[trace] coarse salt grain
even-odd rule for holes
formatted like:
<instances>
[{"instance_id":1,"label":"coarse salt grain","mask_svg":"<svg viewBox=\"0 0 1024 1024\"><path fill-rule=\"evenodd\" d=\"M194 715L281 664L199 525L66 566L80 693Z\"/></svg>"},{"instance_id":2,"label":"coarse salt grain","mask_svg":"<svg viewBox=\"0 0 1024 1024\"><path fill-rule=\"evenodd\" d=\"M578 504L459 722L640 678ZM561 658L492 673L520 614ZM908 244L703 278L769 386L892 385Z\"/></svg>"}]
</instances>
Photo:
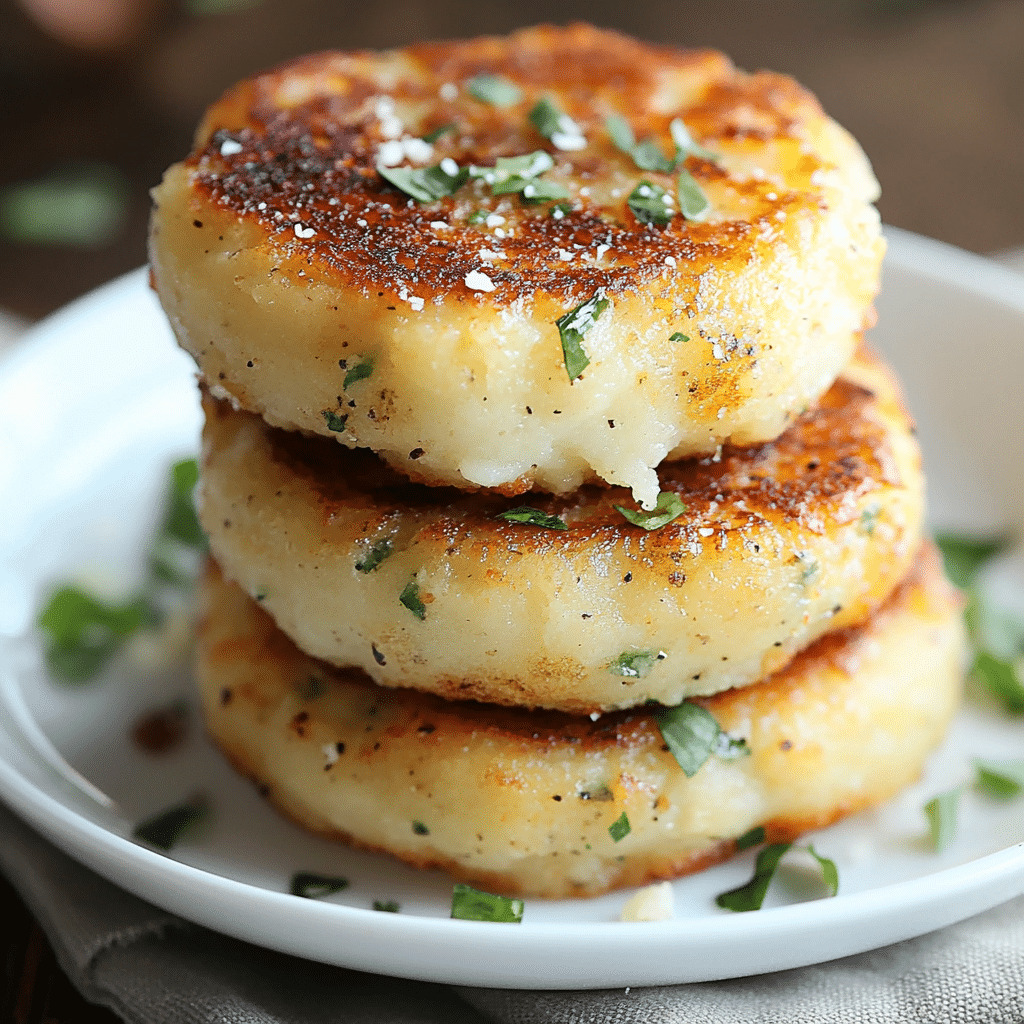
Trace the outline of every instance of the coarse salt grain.
<instances>
[{"instance_id":1,"label":"coarse salt grain","mask_svg":"<svg viewBox=\"0 0 1024 1024\"><path fill-rule=\"evenodd\" d=\"M317 232L314 228L305 226L300 223L296 223L294 226L294 232L296 237L304 239L313 237Z\"/></svg>"},{"instance_id":2,"label":"coarse salt grain","mask_svg":"<svg viewBox=\"0 0 1024 1024\"><path fill-rule=\"evenodd\" d=\"M467 273L464 279L466 286L475 291L488 292L493 291L496 287L490 278L485 273L475 270Z\"/></svg>"},{"instance_id":3,"label":"coarse salt grain","mask_svg":"<svg viewBox=\"0 0 1024 1024\"><path fill-rule=\"evenodd\" d=\"M392 140L382 143L378 150L378 163L386 167L392 167L401 164L405 157L405 150L403 144L397 140Z\"/></svg>"},{"instance_id":4,"label":"coarse salt grain","mask_svg":"<svg viewBox=\"0 0 1024 1024\"><path fill-rule=\"evenodd\" d=\"M326 762L326 766L329 767L338 762L339 756L337 745L333 743L323 744L321 749Z\"/></svg>"},{"instance_id":5,"label":"coarse salt grain","mask_svg":"<svg viewBox=\"0 0 1024 1024\"><path fill-rule=\"evenodd\" d=\"M576 134L568 134L560 132L554 132L551 136L551 141L554 146L561 151L577 151L586 148L587 144L587 140L584 136Z\"/></svg>"},{"instance_id":6,"label":"coarse salt grain","mask_svg":"<svg viewBox=\"0 0 1024 1024\"><path fill-rule=\"evenodd\" d=\"M243 147L236 139L224 139L220 147L220 156L226 156L236 155L242 151Z\"/></svg>"},{"instance_id":7,"label":"coarse salt grain","mask_svg":"<svg viewBox=\"0 0 1024 1024\"><path fill-rule=\"evenodd\" d=\"M458 176L459 171L459 167L456 161L450 157L445 157L440 164L441 169L446 174L452 177Z\"/></svg>"},{"instance_id":8,"label":"coarse salt grain","mask_svg":"<svg viewBox=\"0 0 1024 1024\"><path fill-rule=\"evenodd\" d=\"M499 214L493 213L487 216L485 221L486 227L493 228L505 224L505 218Z\"/></svg>"},{"instance_id":9,"label":"coarse salt grain","mask_svg":"<svg viewBox=\"0 0 1024 1024\"><path fill-rule=\"evenodd\" d=\"M452 102L458 97L458 89L455 84L448 82L442 84L439 89L439 96L447 102Z\"/></svg>"},{"instance_id":10,"label":"coarse salt grain","mask_svg":"<svg viewBox=\"0 0 1024 1024\"><path fill-rule=\"evenodd\" d=\"M403 145L406 156L412 163L425 163L433 157L434 149L432 144L421 138L414 137L403 140Z\"/></svg>"}]
</instances>

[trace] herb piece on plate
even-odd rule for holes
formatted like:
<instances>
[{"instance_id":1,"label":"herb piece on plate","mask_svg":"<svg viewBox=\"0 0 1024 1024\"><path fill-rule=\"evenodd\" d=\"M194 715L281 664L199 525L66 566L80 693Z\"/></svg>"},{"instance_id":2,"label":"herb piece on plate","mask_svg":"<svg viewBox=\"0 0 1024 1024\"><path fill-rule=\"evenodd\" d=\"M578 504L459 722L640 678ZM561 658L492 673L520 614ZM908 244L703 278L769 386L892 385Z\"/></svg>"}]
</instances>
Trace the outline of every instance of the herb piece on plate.
<instances>
[{"instance_id":1,"label":"herb piece on plate","mask_svg":"<svg viewBox=\"0 0 1024 1024\"><path fill-rule=\"evenodd\" d=\"M167 809L140 823L133 831L133 836L165 851L169 851L179 840L185 834L199 823L207 819L212 809L207 796L199 794L182 803Z\"/></svg>"},{"instance_id":2,"label":"herb piece on plate","mask_svg":"<svg viewBox=\"0 0 1024 1024\"><path fill-rule=\"evenodd\" d=\"M975 786L984 793L995 798L1006 799L1018 796L1024 789L1024 759L991 760L983 759L975 759L974 764L976 772Z\"/></svg>"},{"instance_id":3,"label":"herb piece on plate","mask_svg":"<svg viewBox=\"0 0 1024 1024\"><path fill-rule=\"evenodd\" d=\"M450 916L454 919L508 923L521 923L524 911L524 904L522 900L502 896L485 892L460 883L454 886Z\"/></svg>"},{"instance_id":4,"label":"herb piece on plate","mask_svg":"<svg viewBox=\"0 0 1024 1024\"><path fill-rule=\"evenodd\" d=\"M958 809L961 792L959 787L941 793L926 803L924 810L928 820L932 844L936 852L941 852L950 846L956 836Z\"/></svg>"},{"instance_id":5,"label":"herb piece on plate","mask_svg":"<svg viewBox=\"0 0 1024 1024\"><path fill-rule=\"evenodd\" d=\"M812 844L794 847L794 843L776 843L764 847L757 855L754 874L749 882L716 897L716 903L719 907L736 912L747 912L761 909L769 887L784 857L791 849L804 850L816 861L821 872L821 878L830 896L834 897L838 893L839 884L838 871L834 861L818 853ZM737 840L737 849L744 849L757 844L764 839L764 829L755 829Z\"/></svg>"},{"instance_id":6,"label":"herb piece on plate","mask_svg":"<svg viewBox=\"0 0 1024 1024\"><path fill-rule=\"evenodd\" d=\"M155 625L159 617L157 609L148 597L137 597L120 604L104 602L75 587L64 585L53 594L38 617L38 624L45 634L45 658L49 672L56 679L71 683L85 682L95 677L130 637L145 627Z\"/></svg>"},{"instance_id":7,"label":"herb piece on plate","mask_svg":"<svg viewBox=\"0 0 1024 1024\"><path fill-rule=\"evenodd\" d=\"M311 872L299 871L292 876L289 887L290 894L304 898L317 899L332 895L348 887L349 883L347 878L339 876L329 876Z\"/></svg>"}]
</instances>

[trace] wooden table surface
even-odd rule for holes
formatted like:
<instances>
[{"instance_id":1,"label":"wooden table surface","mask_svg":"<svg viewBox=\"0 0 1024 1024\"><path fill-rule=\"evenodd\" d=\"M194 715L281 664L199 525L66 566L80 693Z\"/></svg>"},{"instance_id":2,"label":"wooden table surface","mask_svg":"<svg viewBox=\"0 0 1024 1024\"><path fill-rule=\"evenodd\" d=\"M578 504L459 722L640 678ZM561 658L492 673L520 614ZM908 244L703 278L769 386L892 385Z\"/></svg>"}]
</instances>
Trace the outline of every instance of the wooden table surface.
<instances>
[{"instance_id":1,"label":"wooden table surface","mask_svg":"<svg viewBox=\"0 0 1024 1024\"><path fill-rule=\"evenodd\" d=\"M871 157L884 190L880 208L885 221L984 253L1024 245L1024 2L1011 0L774 0L770 5L741 0L649 0L642 4L522 0L515 5L398 0L383 19L376 4L350 5L318 0L253 0L225 14L187 15L188 4L152 1L150 19L119 51L92 54L55 41L24 15L14 0L0 0L0 80L4 84L0 118L5 157L0 166L0 308L31 319L41 316L97 285L144 262L149 189L166 165L187 152L192 127L206 103L237 78L292 55L324 47L398 46L413 40L498 32L539 21L563 22L582 18L657 41L722 48L745 68L769 67L792 74L817 93L826 109L856 134ZM27 242L3 231L3 201L15 187L82 164L113 168L123 187L122 217L107 238L92 246ZM115 1022L110 1013L86 1006L57 967L43 935L8 885L0 878L0 945L5 967L0 1018L17 1022Z\"/></svg>"}]
</instances>

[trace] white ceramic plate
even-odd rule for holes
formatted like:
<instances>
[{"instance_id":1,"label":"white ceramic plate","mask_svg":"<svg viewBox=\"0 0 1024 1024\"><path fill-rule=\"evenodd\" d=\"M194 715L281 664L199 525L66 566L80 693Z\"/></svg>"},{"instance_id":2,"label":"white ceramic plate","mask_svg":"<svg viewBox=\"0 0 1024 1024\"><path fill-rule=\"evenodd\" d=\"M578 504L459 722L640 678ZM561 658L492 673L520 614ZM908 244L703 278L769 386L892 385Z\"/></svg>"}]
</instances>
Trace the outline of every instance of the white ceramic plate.
<instances>
[{"instance_id":1,"label":"white ceramic plate","mask_svg":"<svg viewBox=\"0 0 1024 1024\"><path fill-rule=\"evenodd\" d=\"M451 886L447 878L327 844L280 820L222 761L195 727L185 746L160 759L138 751L127 737L139 714L188 691L184 674L139 672L125 660L98 682L77 689L53 685L42 672L32 616L52 584L83 572L135 578L170 460L196 450L199 417L190 361L176 349L141 270L102 289L44 322L0 368L0 487L3 499L0 555L0 796L60 847L113 881L169 910L228 934L304 957L387 974L465 984L534 988L579 988L674 983L756 974L818 962L911 937L964 918L1024 891L1023 805L989 803L969 791L963 798L959 838L941 857L928 850L922 805L929 797L969 778L971 756L1019 757L1024 726L989 709L967 708L920 785L890 806L845 822L815 837L815 846L838 862L842 892L834 899L808 899L797 872L785 872L760 913L732 914L716 909L713 896L749 878L753 853L675 884L676 919L650 925L616 921L629 892L581 902L529 901L519 926L448 920ZM939 526L990 533L1019 528L1024 499L1024 280L980 258L894 230L874 339L902 373L919 425L931 481L933 520ZM164 857L130 841L131 824L199 789L211 794L216 811L208 828ZM299 869L346 875L352 886L326 902L287 896L288 878ZM1024 607L1024 571L1012 557L991 578L1005 600ZM57 753L116 803L106 810L60 776ZM372 911L374 899L398 900L399 915Z\"/></svg>"}]
</instances>

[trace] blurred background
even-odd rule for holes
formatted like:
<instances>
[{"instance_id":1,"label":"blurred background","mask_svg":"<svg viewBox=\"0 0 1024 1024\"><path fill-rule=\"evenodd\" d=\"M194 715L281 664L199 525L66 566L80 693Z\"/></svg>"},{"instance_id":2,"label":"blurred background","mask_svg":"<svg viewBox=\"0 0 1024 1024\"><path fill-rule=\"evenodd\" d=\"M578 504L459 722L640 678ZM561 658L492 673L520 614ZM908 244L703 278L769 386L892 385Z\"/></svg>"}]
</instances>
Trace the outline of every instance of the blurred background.
<instances>
[{"instance_id":1,"label":"blurred background","mask_svg":"<svg viewBox=\"0 0 1024 1024\"><path fill-rule=\"evenodd\" d=\"M539 21L587 20L658 42L721 48L745 69L769 68L790 73L817 93L826 109L857 136L871 158L883 188L880 211L887 222L983 253L1024 246L1024 2L1017 0L653 0L626 3L522 0L514 4L461 0L350 3L339 0L0 0L0 139L0 312L33 321L95 286L144 262L149 190L166 166L187 153L193 127L207 104L233 81L292 56L317 49L400 46L414 40L501 32Z\"/></svg>"}]
</instances>

